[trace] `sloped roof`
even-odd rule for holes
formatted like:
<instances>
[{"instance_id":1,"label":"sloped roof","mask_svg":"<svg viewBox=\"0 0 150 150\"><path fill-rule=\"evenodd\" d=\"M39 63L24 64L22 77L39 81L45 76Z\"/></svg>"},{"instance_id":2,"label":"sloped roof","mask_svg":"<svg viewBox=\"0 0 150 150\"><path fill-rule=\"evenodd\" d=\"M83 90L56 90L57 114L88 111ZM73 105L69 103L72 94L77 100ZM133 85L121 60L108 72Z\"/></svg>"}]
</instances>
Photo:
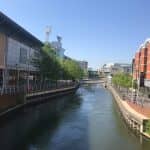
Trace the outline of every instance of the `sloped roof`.
<instances>
[{"instance_id":1,"label":"sloped roof","mask_svg":"<svg viewBox=\"0 0 150 150\"><path fill-rule=\"evenodd\" d=\"M12 37L31 46L35 46L34 47L36 46L39 47L43 46L43 43L29 32L19 25L4 14L0 11L0 32L5 33L7 36Z\"/></svg>"}]
</instances>

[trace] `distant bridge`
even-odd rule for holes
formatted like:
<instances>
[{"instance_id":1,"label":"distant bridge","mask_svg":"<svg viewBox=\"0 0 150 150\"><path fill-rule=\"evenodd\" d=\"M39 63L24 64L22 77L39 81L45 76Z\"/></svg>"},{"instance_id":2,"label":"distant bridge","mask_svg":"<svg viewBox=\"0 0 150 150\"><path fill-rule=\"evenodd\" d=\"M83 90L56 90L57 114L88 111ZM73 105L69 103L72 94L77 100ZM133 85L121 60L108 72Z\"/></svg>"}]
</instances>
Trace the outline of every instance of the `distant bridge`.
<instances>
[{"instance_id":1,"label":"distant bridge","mask_svg":"<svg viewBox=\"0 0 150 150\"><path fill-rule=\"evenodd\" d=\"M83 80L79 83L84 84L92 84L105 83L105 81L103 80L93 80L95 79L91 80L93 79L89 79L87 80Z\"/></svg>"}]
</instances>

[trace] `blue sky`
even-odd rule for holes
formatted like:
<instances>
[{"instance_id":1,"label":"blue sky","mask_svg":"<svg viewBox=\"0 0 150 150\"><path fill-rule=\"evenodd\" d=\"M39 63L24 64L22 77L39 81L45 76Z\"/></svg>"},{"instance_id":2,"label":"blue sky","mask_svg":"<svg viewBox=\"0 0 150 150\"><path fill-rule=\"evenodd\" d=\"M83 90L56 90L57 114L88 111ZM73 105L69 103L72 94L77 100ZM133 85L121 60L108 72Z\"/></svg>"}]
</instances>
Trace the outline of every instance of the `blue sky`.
<instances>
[{"instance_id":1,"label":"blue sky","mask_svg":"<svg viewBox=\"0 0 150 150\"><path fill-rule=\"evenodd\" d=\"M130 62L134 54L137 50L139 46L146 38L150 37L150 0L0 0L0 10L10 17L22 26L28 30L36 36L41 40L44 41L45 37L44 31L46 26L48 25L52 26L52 32L49 40L54 40L58 34L63 37L63 46L66 50L65 54L76 59L83 60L87 60L90 67L97 68L103 64L109 62Z\"/></svg>"}]
</instances>

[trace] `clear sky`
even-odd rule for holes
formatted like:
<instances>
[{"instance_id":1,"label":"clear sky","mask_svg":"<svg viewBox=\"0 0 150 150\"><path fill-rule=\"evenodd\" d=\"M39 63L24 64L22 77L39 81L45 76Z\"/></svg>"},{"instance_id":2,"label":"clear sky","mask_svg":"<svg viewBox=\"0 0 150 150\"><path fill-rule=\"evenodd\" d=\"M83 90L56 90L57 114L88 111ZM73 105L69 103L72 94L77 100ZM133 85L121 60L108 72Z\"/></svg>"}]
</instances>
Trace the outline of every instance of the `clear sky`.
<instances>
[{"instance_id":1,"label":"clear sky","mask_svg":"<svg viewBox=\"0 0 150 150\"><path fill-rule=\"evenodd\" d=\"M36 36L41 40L44 41L45 37L44 31L46 26L48 25L52 26L52 32L49 40L54 40L58 34L63 37L63 46L66 50L65 54L76 59L83 60L87 60L90 67L97 68L104 63L111 62L130 62L134 54L137 50L139 46L146 38L150 37L150 0L0 0L0 10L10 17L22 26L28 30Z\"/></svg>"}]
</instances>

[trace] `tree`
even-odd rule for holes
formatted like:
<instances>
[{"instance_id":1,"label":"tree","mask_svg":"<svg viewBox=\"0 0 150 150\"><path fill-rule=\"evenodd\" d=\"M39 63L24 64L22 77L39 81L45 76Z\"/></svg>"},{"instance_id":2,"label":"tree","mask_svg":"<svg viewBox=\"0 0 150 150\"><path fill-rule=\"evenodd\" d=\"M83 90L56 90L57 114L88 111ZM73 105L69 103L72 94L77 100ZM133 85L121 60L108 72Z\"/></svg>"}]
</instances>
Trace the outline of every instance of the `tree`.
<instances>
[{"instance_id":1,"label":"tree","mask_svg":"<svg viewBox=\"0 0 150 150\"><path fill-rule=\"evenodd\" d=\"M51 46L47 44L45 45L44 45L43 49L42 47L41 57L38 61L39 68L42 79L46 80L44 79L58 80L60 78L60 74L61 66L57 57L54 51L51 47Z\"/></svg>"},{"instance_id":2,"label":"tree","mask_svg":"<svg viewBox=\"0 0 150 150\"><path fill-rule=\"evenodd\" d=\"M40 73L42 80L48 79L53 80L57 80L64 79L69 80L67 79L74 80L79 79L83 77L84 72L83 71L76 61L69 59L62 59L56 56L55 50L52 48L50 44L45 44L42 49L41 56L41 57L36 63L40 71Z\"/></svg>"},{"instance_id":3,"label":"tree","mask_svg":"<svg viewBox=\"0 0 150 150\"><path fill-rule=\"evenodd\" d=\"M117 73L119 74L114 75L112 79L113 84L119 87L119 88L122 87L127 89L127 93L128 91L128 90L131 86L132 88L132 76L128 74L121 73Z\"/></svg>"},{"instance_id":4,"label":"tree","mask_svg":"<svg viewBox=\"0 0 150 150\"><path fill-rule=\"evenodd\" d=\"M76 62L73 60L64 60L63 63L63 67L65 74L65 78L72 79L73 80L82 78L84 73L83 71L77 63L78 62Z\"/></svg>"}]
</instances>

